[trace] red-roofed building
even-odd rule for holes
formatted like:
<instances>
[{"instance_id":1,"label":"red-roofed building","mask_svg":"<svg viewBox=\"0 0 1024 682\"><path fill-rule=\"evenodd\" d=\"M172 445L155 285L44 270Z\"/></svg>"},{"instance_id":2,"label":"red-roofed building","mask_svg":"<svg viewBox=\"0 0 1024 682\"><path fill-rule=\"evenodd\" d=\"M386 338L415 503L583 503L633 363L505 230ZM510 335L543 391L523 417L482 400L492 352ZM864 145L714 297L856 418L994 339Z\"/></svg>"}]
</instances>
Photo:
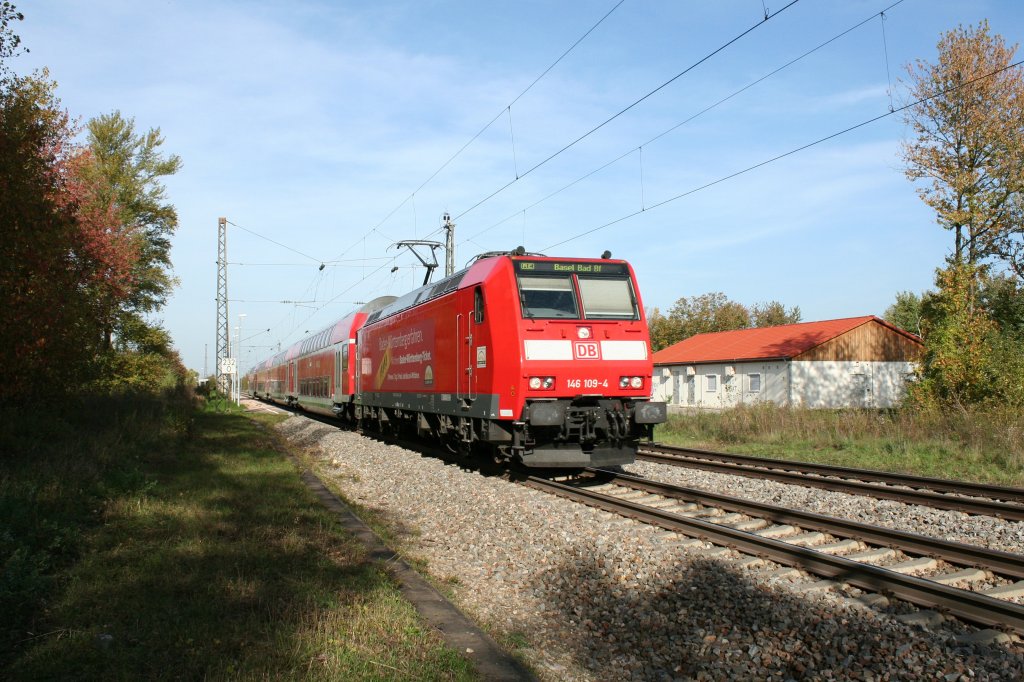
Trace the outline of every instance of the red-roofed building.
<instances>
[{"instance_id":1,"label":"red-roofed building","mask_svg":"<svg viewBox=\"0 0 1024 682\"><path fill-rule=\"evenodd\" d=\"M912 375L923 350L921 339L875 316L857 317L696 335L654 354L654 398L676 406L720 409L746 403L769 401L782 405L830 408L849 407L883 408L895 405L903 397L907 379Z\"/></svg>"}]
</instances>

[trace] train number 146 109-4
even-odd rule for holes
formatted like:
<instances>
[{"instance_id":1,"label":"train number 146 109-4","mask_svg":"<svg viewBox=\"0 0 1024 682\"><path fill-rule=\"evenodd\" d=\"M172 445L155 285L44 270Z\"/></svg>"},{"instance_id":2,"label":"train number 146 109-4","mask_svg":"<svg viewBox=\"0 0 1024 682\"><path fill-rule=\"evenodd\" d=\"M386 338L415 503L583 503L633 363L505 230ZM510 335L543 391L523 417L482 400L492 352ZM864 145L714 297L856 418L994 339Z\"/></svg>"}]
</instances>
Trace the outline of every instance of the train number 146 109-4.
<instances>
[{"instance_id":1,"label":"train number 146 109-4","mask_svg":"<svg viewBox=\"0 0 1024 682\"><path fill-rule=\"evenodd\" d=\"M609 384L607 379L600 380L598 379L575 379L567 379L567 387L571 389L588 388L608 388Z\"/></svg>"}]
</instances>

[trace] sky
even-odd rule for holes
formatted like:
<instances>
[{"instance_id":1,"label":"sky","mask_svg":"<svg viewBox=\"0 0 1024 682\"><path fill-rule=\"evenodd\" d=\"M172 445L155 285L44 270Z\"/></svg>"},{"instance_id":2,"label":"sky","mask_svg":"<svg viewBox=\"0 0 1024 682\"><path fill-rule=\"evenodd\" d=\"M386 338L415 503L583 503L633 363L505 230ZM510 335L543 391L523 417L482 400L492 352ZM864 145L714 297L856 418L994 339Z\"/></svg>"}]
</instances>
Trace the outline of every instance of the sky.
<instances>
[{"instance_id":1,"label":"sky","mask_svg":"<svg viewBox=\"0 0 1024 682\"><path fill-rule=\"evenodd\" d=\"M606 250L634 265L645 307L667 311L679 298L720 291L744 305L774 300L800 308L805 321L884 313L899 291L926 291L953 243L903 174L899 150L909 133L900 114L884 115L906 103L906 66L918 59L934 62L942 33L985 20L1012 45L1022 39L1024 3L1012 0L825 0L631 0L409 1L14 0L25 19L13 26L30 52L10 61L19 74L47 67L65 107L82 122L115 110L134 120L139 131L160 128L166 153L181 156L183 168L163 181L180 221L171 252L179 287L159 315L189 368L211 374L215 368L218 217L227 217L229 318L243 370L379 295L400 295L422 284L424 272L414 255L393 245L407 239L443 240L441 217L448 212L456 225L456 267L461 268L477 253L515 248L562 257L596 257ZM874 122L766 164L758 165L879 116Z\"/></svg>"}]
</instances>

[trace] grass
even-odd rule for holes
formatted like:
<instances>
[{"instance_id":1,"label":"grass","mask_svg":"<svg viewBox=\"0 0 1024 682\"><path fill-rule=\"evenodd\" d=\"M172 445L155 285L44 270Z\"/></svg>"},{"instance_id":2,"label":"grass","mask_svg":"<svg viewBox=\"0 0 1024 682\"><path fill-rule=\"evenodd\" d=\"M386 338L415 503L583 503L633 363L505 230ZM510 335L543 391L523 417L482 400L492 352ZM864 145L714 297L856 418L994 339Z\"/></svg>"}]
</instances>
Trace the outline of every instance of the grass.
<instances>
[{"instance_id":1,"label":"grass","mask_svg":"<svg viewBox=\"0 0 1024 682\"><path fill-rule=\"evenodd\" d=\"M0 675L9 679L198 679L474 679L470 664L423 625L387 574L372 562L303 485L293 464L282 454L283 442L258 422L230 410L180 411L173 417L155 408L146 417L129 417L130 405L107 406L108 422L79 419L67 425L38 420L51 436L39 444L22 428L1 435L22 445L18 455L1 463L0 510L17 518L3 536L4 577L0 592L5 617Z\"/></svg>"},{"instance_id":2,"label":"grass","mask_svg":"<svg viewBox=\"0 0 1024 682\"><path fill-rule=\"evenodd\" d=\"M723 411L671 416L668 423L656 429L656 439L666 443L778 458L909 473L925 476L1024 486L1024 415L1009 409L987 408L953 413L904 409L889 411L845 410L816 410L778 407L771 404L743 406Z\"/></svg>"}]
</instances>

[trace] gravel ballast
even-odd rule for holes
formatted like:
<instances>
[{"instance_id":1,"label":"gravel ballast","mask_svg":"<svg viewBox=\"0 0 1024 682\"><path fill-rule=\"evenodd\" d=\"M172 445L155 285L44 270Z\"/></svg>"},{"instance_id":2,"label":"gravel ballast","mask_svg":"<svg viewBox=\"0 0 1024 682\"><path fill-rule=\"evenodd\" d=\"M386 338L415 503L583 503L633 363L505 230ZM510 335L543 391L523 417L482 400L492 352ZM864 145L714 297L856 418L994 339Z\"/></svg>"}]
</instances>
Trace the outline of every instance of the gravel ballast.
<instances>
[{"instance_id":1,"label":"gravel ballast","mask_svg":"<svg viewBox=\"0 0 1024 682\"><path fill-rule=\"evenodd\" d=\"M1024 555L1024 522L1009 522L991 517L873 498L765 480L647 462L637 462L624 468L628 473L664 482L804 511L849 519L865 523Z\"/></svg>"},{"instance_id":2,"label":"gravel ballast","mask_svg":"<svg viewBox=\"0 0 1024 682\"><path fill-rule=\"evenodd\" d=\"M476 472L295 415L278 426L285 436L314 454L320 475L350 502L371 511L394 534L394 548L424 566L437 584L447 587L457 604L519 654L546 680L832 679L1024 680L1024 651L1019 643L988 644L963 641L974 629L952 621L927 629L901 622L893 616L916 610L899 602L880 612L852 600L857 591L800 593L764 568L740 568L737 561L750 558ZM978 543L989 527L961 523L963 515L895 504L910 516L901 521L896 510L883 512L901 529ZM790 502L783 492L767 492L764 501L836 515L849 513L846 507L811 505L814 498L841 494L782 485L802 491L805 502ZM669 475L723 476L639 463L626 468L635 474L701 488L695 479L672 479ZM1020 523L1015 530L991 528L1000 537L992 547L1021 551ZM762 482L726 476L715 491L749 496L740 486ZM881 521L851 516L871 524Z\"/></svg>"}]
</instances>

